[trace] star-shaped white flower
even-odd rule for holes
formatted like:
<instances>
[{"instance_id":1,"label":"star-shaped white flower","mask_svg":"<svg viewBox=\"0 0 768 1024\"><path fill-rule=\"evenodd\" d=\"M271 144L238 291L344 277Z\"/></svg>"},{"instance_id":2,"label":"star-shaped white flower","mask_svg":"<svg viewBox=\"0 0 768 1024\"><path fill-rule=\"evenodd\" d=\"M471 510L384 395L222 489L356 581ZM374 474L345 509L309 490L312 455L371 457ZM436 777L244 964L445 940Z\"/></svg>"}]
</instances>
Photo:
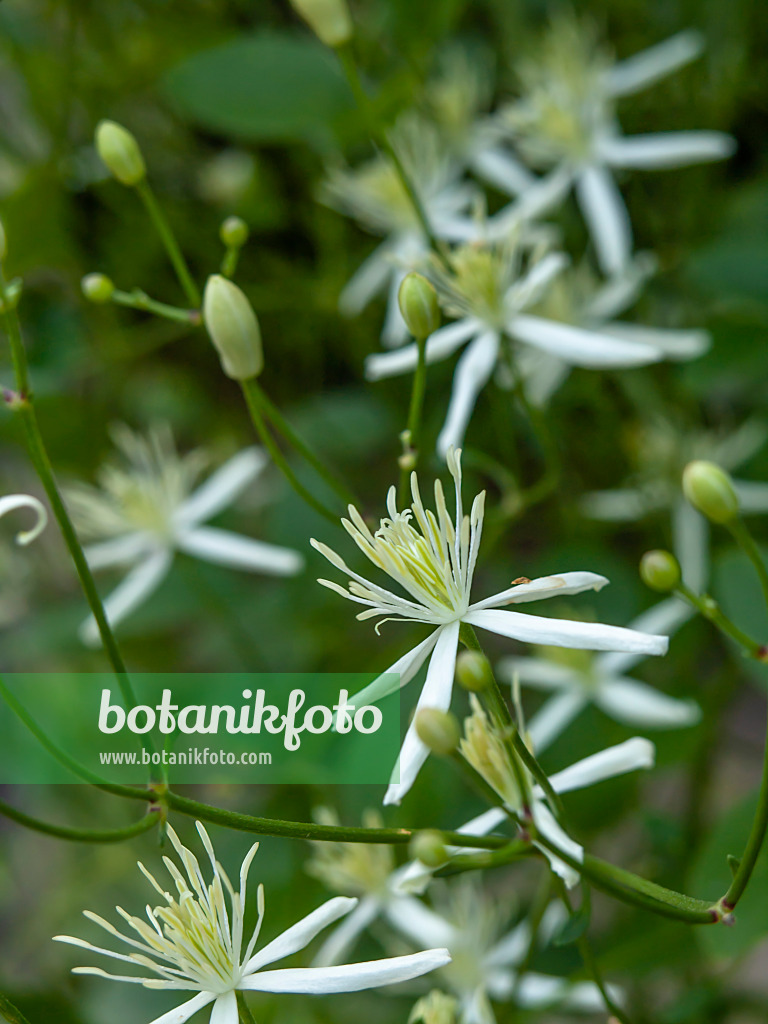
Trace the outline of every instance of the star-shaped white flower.
<instances>
[{"instance_id":1,"label":"star-shaped white flower","mask_svg":"<svg viewBox=\"0 0 768 1024\"><path fill-rule=\"evenodd\" d=\"M529 311L541 304L569 261L563 253L529 251L525 233L518 227L502 241L487 240L458 246L447 257L449 271L435 261L430 272L445 311L456 320L432 333L425 346L428 364L448 357L466 344L455 370L452 394L446 418L436 446L443 456L449 447L461 444L479 393L498 366L512 379L519 373L531 375L529 349L535 349L534 359L543 353L568 365L592 369L619 368L645 365L663 360L667 355L660 344L629 337L621 324L614 335L609 326L576 325ZM367 358L364 371L371 381L415 370L418 360L418 345L412 344L392 352L375 354Z\"/></svg>"},{"instance_id":2,"label":"star-shaped white flower","mask_svg":"<svg viewBox=\"0 0 768 1024\"><path fill-rule=\"evenodd\" d=\"M339 310L346 316L358 315L379 292L387 291L387 311L381 339L386 346L400 345L410 336L399 309L398 292L403 278L430 250L412 203L394 167L387 157L380 154L356 169L337 169L329 174L320 195L325 202L357 220L364 228L386 238L361 265L345 287L339 299ZM414 114L402 117L392 132L391 142L403 164L422 204L432 232L439 239L464 238L472 227L462 215L478 193L476 187L461 179L461 171L432 123Z\"/></svg>"},{"instance_id":3,"label":"star-shaped white flower","mask_svg":"<svg viewBox=\"0 0 768 1024\"><path fill-rule=\"evenodd\" d=\"M103 603L109 622L113 627L138 607L158 586L169 571L175 552L179 551L220 565L266 574L289 575L299 572L304 560L297 552L203 524L229 506L267 465L266 453L257 448L243 449L194 490L193 486L206 460L199 450L179 457L169 428L154 428L145 438L124 427L115 429L115 441L122 455L122 464L108 464L99 472L99 488L82 485L70 487L66 497L79 533L90 538L104 538L84 549L91 569L128 567L128 574ZM87 644L96 645L101 641L93 615L81 626L81 637Z\"/></svg>"},{"instance_id":4,"label":"star-shaped white flower","mask_svg":"<svg viewBox=\"0 0 768 1024\"><path fill-rule=\"evenodd\" d=\"M251 992L320 994L359 991L409 980L446 965L451 959L446 949L429 949L412 955L326 968L303 968L263 969L305 948L321 930L351 911L358 901L339 897L328 901L255 952L264 914L264 891L260 885L257 894L258 922L243 952L243 935L247 875L259 843L253 844L241 866L239 891L235 890L217 859L206 830L199 821L197 827L210 863L213 878L207 883L194 853L182 845L172 827L167 831L182 865L182 872L168 856L163 859L179 895L166 891L140 862L140 869L164 902L155 908L147 907L147 921L116 908L135 936L123 933L99 915L86 911L84 915L127 946L130 952L116 952L71 936L58 936L54 939L103 955L144 970L145 976L114 975L95 967L75 967L72 973L89 974L160 990L191 991L197 994L174 1009L155 1019L151 1024L182 1024L199 1010L212 1004L210 1024L237 1024L239 1018L235 992Z\"/></svg>"},{"instance_id":5,"label":"star-shaped white flower","mask_svg":"<svg viewBox=\"0 0 768 1024\"><path fill-rule=\"evenodd\" d=\"M599 990L590 982L572 983L565 978L528 971L517 980L516 970L524 960L531 941L530 923L525 919L505 934L502 930L506 913L477 886L465 880L449 890L440 913L414 897L406 897L393 906L388 916L391 924L413 944L438 941L451 951L452 963L438 972L438 980L458 999L460 1024L496 1024L491 1001L506 1002L512 999L521 1008L534 1009L554 1006L585 1011L599 1011L605 1008ZM546 909L536 941L544 947L562 925L565 915L561 905L553 903ZM621 997L613 988L612 994Z\"/></svg>"},{"instance_id":6,"label":"star-shaped white flower","mask_svg":"<svg viewBox=\"0 0 768 1024\"><path fill-rule=\"evenodd\" d=\"M22 494L13 494L0 497L0 518L10 513L23 508L31 509L35 513L36 521L32 528L27 530L18 532L15 538L17 544L24 547L35 540L45 528L48 518L46 509L38 499L30 495Z\"/></svg>"},{"instance_id":7,"label":"star-shaped white flower","mask_svg":"<svg viewBox=\"0 0 768 1024\"><path fill-rule=\"evenodd\" d=\"M461 623L523 642L583 649L665 654L668 639L609 625L545 618L502 608L507 605L601 589L609 580L592 572L572 572L516 583L504 591L473 603L470 594L481 539L485 491L475 497L469 516L464 514L461 490L460 451L449 450L446 461L455 487L455 515L451 519L440 480L435 483L435 513L423 507L416 473L411 476L412 508L398 512L394 486L387 498L388 514L374 534L354 507L349 506L349 519L341 522L363 553L410 596L404 597L371 582L349 568L336 552L313 539L312 545L350 579L348 589L326 579L318 582L364 608L358 619L378 617L426 623L434 628L428 637L394 663L386 672L352 699L358 706L379 700L410 681L429 657L429 667L417 708L432 707L446 710L450 704ZM411 787L429 753L412 723L408 730L384 802L398 804Z\"/></svg>"},{"instance_id":8,"label":"star-shaped white flower","mask_svg":"<svg viewBox=\"0 0 768 1024\"><path fill-rule=\"evenodd\" d=\"M514 144L524 161L532 167L553 167L545 179L537 179L509 151L495 150L486 158L485 177L501 189L524 198L527 189L549 190L555 203L572 184L593 240L600 266L607 275L619 272L627 265L632 249L632 234L628 213L611 173L613 168L664 169L723 159L732 154L735 147L732 137L717 131L675 131L623 136L615 115L615 100L638 92L698 57L703 49L702 38L693 30L681 33L618 64L596 46L589 26L568 15L556 18L542 41L541 52L522 61L519 70L523 96L497 114L497 126Z\"/></svg>"}]
</instances>

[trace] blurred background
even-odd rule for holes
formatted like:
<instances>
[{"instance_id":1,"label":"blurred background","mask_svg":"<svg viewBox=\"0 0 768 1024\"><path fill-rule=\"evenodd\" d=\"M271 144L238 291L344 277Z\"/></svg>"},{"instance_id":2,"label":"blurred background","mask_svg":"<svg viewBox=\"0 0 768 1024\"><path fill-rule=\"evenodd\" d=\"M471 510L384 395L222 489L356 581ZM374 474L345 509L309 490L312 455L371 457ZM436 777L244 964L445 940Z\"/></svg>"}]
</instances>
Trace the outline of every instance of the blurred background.
<instances>
[{"instance_id":1,"label":"blurred background","mask_svg":"<svg viewBox=\"0 0 768 1024\"><path fill-rule=\"evenodd\" d=\"M409 378L365 384L363 359L378 348L383 303L351 321L338 316L337 295L377 240L316 199L325 166L341 154L354 163L372 154L367 134L334 62L283 2L232 0L5 0L0 7L0 211L9 241L8 273L24 277L22 313L41 425L61 481L89 480L111 451L109 425L170 423L181 448L207 447L214 465L255 440L235 384L222 376L205 333L132 311L84 303L80 276L95 270L175 305L184 298L135 195L108 177L92 146L94 126L103 117L118 120L139 138L155 189L199 281L218 269L223 254L217 231L223 218L236 213L252 226L236 275L262 322L266 363L261 383L297 429L344 474L375 518L393 481L410 391ZM591 0L578 6L621 58L692 26L707 37L705 56L620 107L625 132L715 128L734 133L739 151L729 162L620 179L640 248L655 251L660 267L636 308L637 322L709 329L712 351L692 363L613 373L574 371L547 411L566 468L559 489L530 514L501 523L476 575L476 593L494 593L519 576L585 568L608 575L612 586L552 610L624 625L655 600L636 576L641 553L670 544L668 515L616 526L588 521L578 510L579 495L646 476L679 473L690 437L704 429L726 433L751 420L768 429L768 175L763 138L768 121L768 15L749 0ZM708 713L698 728L655 734L659 764L650 777L616 780L567 800L586 846L626 867L707 898L724 890L727 853L739 854L749 825L761 761L766 678L696 620L674 637L669 657L642 665L637 674L672 695L696 697ZM309 568L294 580L269 580L179 557L158 592L120 627L118 637L133 671L373 671L387 667L420 632L356 622L350 608L313 582L325 565L307 546L313 535L350 554L346 537L301 503L275 472L269 472L221 520L224 526L305 552ZM167 1008L158 995L67 974L82 958L48 940L58 932L85 934L81 908L106 912L116 902L137 913L147 895L134 861L158 865L156 836L108 848L67 846L0 820L0 988L36 1023L150 1019ZM764 852L734 928L690 929L596 898L594 938L607 974L628 987L636 1021L672 1024L768 1020L768 863ZM360 0L354 5L360 59L387 120L416 103L447 44L459 41L488 72L491 102L515 95L514 63L530 50L556 4L499 0ZM86 606L55 527L22 552L4 525L0 547L0 664L4 671L101 671L105 662L76 639ZM500 391L496 402L480 400L468 437L466 495L486 486L491 507L504 508L504 478L473 463L472 449L490 450L503 466L514 457L529 481L540 471L540 454L523 417ZM306 820L320 803L333 805L350 825L383 794L351 783L345 787L224 787L197 791L201 799L258 814ZM267 888L266 938L318 904L325 890L305 872L306 846L267 838L251 871ZM259 1022L406 1021L413 999L388 993L385 997L266 998L258 1002ZM432 758L402 809L387 809L387 822L454 827L482 809L458 776ZM31 813L69 823L124 824L133 810L81 787L19 788L3 795ZM765 638L768 627L748 566L716 531L712 591L743 628ZM630 735L630 730L587 710L544 761L552 770ZM40 493L10 413L0 415L0 492ZM450 360L429 371L422 473L440 470L430 453L442 422L453 368ZM485 879L516 917L536 881L526 867ZM212 829L221 861L235 873L249 838ZM536 968L567 974L581 967L576 949L569 946L543 953ZM768 480L768 444L738 468L747 479ZM560 223L577 252L587 243L576 209L566 208ZM670 443L656 450L646 439L661 420ZM533 1019L507 1005L497 1006L500 1022ZM7 347L1 346L2 384L12 381ZM361 959L382 949L368 937L357 950ZM754 517L755 534L768 539L768 520ZM488 653L510 653L500 640Z\"/></svg>"}]
</instances>

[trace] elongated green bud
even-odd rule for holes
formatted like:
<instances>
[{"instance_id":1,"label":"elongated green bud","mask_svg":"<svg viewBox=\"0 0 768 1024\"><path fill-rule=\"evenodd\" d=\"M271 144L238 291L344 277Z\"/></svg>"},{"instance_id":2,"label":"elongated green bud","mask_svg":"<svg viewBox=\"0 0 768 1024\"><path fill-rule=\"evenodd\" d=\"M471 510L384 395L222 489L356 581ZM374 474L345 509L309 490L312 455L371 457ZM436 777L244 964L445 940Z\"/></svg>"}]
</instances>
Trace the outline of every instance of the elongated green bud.
<instances>
[{"instance_id":1,"label":"elongated green bud","mask_svg":"<svg viewBox=\"0 0 768 1024\"><path fill-rule=\"evenodd\" d=\"M428 867L437 868L448 860L448 855L442 835L439 831L432 829L425 829L416 833L409 844L409 853L411 857L420 861Z\"/></svg>"},{"instance_id":2,"label":"elongated green bud","mask_svg":"<svg viewBox=\"0 0 768 1024\"><path fill-rule=\"evenodd\" d=\"M139 146L134 136L126 129L114 121L102 120L97 126L95 136L96 148L101 159L113 176L124 185L131 187L138 185L146 176L146 166Z\"/></svg>"},{"instance_id":3,"label":"elongated green bud","mask_svg":"<svg viewBox=\"0 0 768 1024\"><path fill-rule=\"evenodd\" d=\"M398 300L401 313L410 333L417 339L426 339L440 326L440 312L436 290L432 284L421 274L411 272L405 276L399 288Z\"/></svg>"},{"instance_id":4,"label":"elongated green bud","mask_svg":"<svg viewBox=\"0 0 768 1024\"><path fill-rule=\"evenodd\" d=\"M257 376L263 368L263 355L260 329L256 315L244 293L233 283L221 275L212 275L208 279L205 289L203 304L203 319L212 341L218 352L225 374L235 380L245 380Z\"/></svg>"},{"instance_id":5,"label":"elongated green bud","mask_svg":"<svg viewBox=\"0 0 768 1024\"><path fill-rule=\"evenodd\" d=\"M730 476L715 463L699 460L688 464L683 473L682 483L684 493L689 502L712 522L724 524L735 518L739 512L739 501Z\"/></svg>"},{"instance_id":6,"label":"elongated green bud","mask_svg":"<svg viewBox=\"0 0 768 1024\"><path fill-rule=\"evenodd\" d=\"M481 652L473 650L463 650L458 655L456 665L456 678L462 687L471 692L479 692L487 688L492 681L491 669L488 660Z\"/></svg>"},{"instance_id":7,"label":"elongated green bud","mask_svg":"<svg viewBox=\"0 0 768 1024\"><path fill-rule=\"evenodd\" d=\"M640 563L640 576L644 583L653 590L667 592L676 588L681 581L681 571L678 561L670 552L663 550L652 550L644 554Z\"/></svg>"},{"instance_id":8,"label":"elongated green bud","mask_svg":"<svg viewBox=\"0 0 768 1024\"><path fill-rule=\"evenodd\" d=\"M99 273L90 273L82 278L81 283L81 289L85 298L94 303L102 304L110 301L115 290L114 284L110 278L103 274Z\"/></svg>"},{"instance_id":9,"label":"elongated green bud","mask_svg":"<svg viewBox=\"0 0 768 1024\"><path fill-rule=\"evenodd\" d=\"M450 754L457 748L460 738L460 728L457 720L450 712L435 708L428 707L418 711L415 718L416 732L420 739L432 752L444 755Z\"/></svg>"},{"instance_id":10,"label":"elongated green bud","mask_svg":"<svg viewBox=\"0 0 768 1024\"><path fill-rule=\"evenodd\" d=\"M223 244L229 248L240 249L245 243L249 236L249 229L247 223L241 218L236 216L232 216L224 220L220 228L220 238Z\"/></svg>"},{"instance_id":11,"label":"elongated green bud","mask_svg":"<svg viewBox=\"0 0 768 1024\"><path fill-rule=\"evenodd\" d=\"M349 41L354 33L350 14L346 0L290 0L291 5L294 9L305 21L320 40L329 47L336 48Z\"/></svg>"}]
</instances>

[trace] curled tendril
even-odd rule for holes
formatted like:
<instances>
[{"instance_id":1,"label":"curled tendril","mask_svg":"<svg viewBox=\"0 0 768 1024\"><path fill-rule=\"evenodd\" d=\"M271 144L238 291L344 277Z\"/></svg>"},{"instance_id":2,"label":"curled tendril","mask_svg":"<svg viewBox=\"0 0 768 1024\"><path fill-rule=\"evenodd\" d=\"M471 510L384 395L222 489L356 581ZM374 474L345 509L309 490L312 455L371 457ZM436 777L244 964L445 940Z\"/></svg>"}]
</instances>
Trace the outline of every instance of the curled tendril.
<instances>
[{"instance_id":1,"label":"curled tendril","mask_svg":"<svg viewBox=\"0 0 768 1024\"><path fill-rule=\"evenodd\" d=\"M0 518L8 513L21 508L30 508L35 512L37 519L35 525L29 530L16 533L16 542L24 547L36 539L46 526L48 519L47 511L39 500L29 495L17 494L0 497Z\"/></svg>"}]
</instances>

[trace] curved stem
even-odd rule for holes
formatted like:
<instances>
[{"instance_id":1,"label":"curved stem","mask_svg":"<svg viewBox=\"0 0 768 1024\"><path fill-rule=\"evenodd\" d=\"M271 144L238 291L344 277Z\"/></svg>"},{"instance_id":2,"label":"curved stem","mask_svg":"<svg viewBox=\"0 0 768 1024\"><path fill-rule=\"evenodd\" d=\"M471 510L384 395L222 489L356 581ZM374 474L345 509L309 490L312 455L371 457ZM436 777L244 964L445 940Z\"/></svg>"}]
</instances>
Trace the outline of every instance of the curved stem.
<instances>
[{"instance_id":1,"label":"curved stem","mask_svg":"<svg viewBox=\"0 0 768 1024\"><path fill-rule=\"evenodd\" d=\"M756 642L737 626L724 614L715 600L708 594L698 596L681 581L674 592L686 600L705 618L713 623L719 630L732 639L744 649L747 654L759 660L765 660L765 651L764 646Z\"/></svg>"},{"instance_id":2,"label":"curved stem","mask_svg":"<svg viewBox=\"0 0 768 1024\"><path fill-rule=\"evenodd\" d=\"M240 991L236 991L236 997L238 1012L239 1024L256 1024L255 1020L248 1006L243 993Z\"/></svg>"},{"instance_id":3,"label":"curved stem","mask_svg":"<svg viewBox=\"0 0 768 1024\"><path fill-rule=\"evenodd\" d=\"M200 293L192 277L184 257L168 222L146 178L136 186L136 190L145 207L150 218L161 239L173 268L190 304L196 309L201 306L201 298Z\"/></svg>"},{"instance_id":4,"label":"curved stem","mask_svg":"<svg viewBox=\"0 0 768 1024\"><path fill-rule=\"evenodd\" d=\"M201 312L197 309L186 309L174 306L151 299L145 292L138 288L128 292L116 289L111 296L111 301L116 304L152 313L163 318L193 326L198 326L202 323Z\"/></svg>"},{"instance_id":5,"label":"curved stem","mask_svg":"<svg viewBox=\"0 0 768 1024\"><path fill-rule=\"evenodd\" d=\"M152 809L139 820L131 825L120 828L108 829L88 829L62 826L42 821L19 810L0 799L0 814L7 818L28 829L60 839L77 842L101 844L118 843L144 833L155 827L162 819L162 812L160 808Z\"/></svg>"}]
</instances>

